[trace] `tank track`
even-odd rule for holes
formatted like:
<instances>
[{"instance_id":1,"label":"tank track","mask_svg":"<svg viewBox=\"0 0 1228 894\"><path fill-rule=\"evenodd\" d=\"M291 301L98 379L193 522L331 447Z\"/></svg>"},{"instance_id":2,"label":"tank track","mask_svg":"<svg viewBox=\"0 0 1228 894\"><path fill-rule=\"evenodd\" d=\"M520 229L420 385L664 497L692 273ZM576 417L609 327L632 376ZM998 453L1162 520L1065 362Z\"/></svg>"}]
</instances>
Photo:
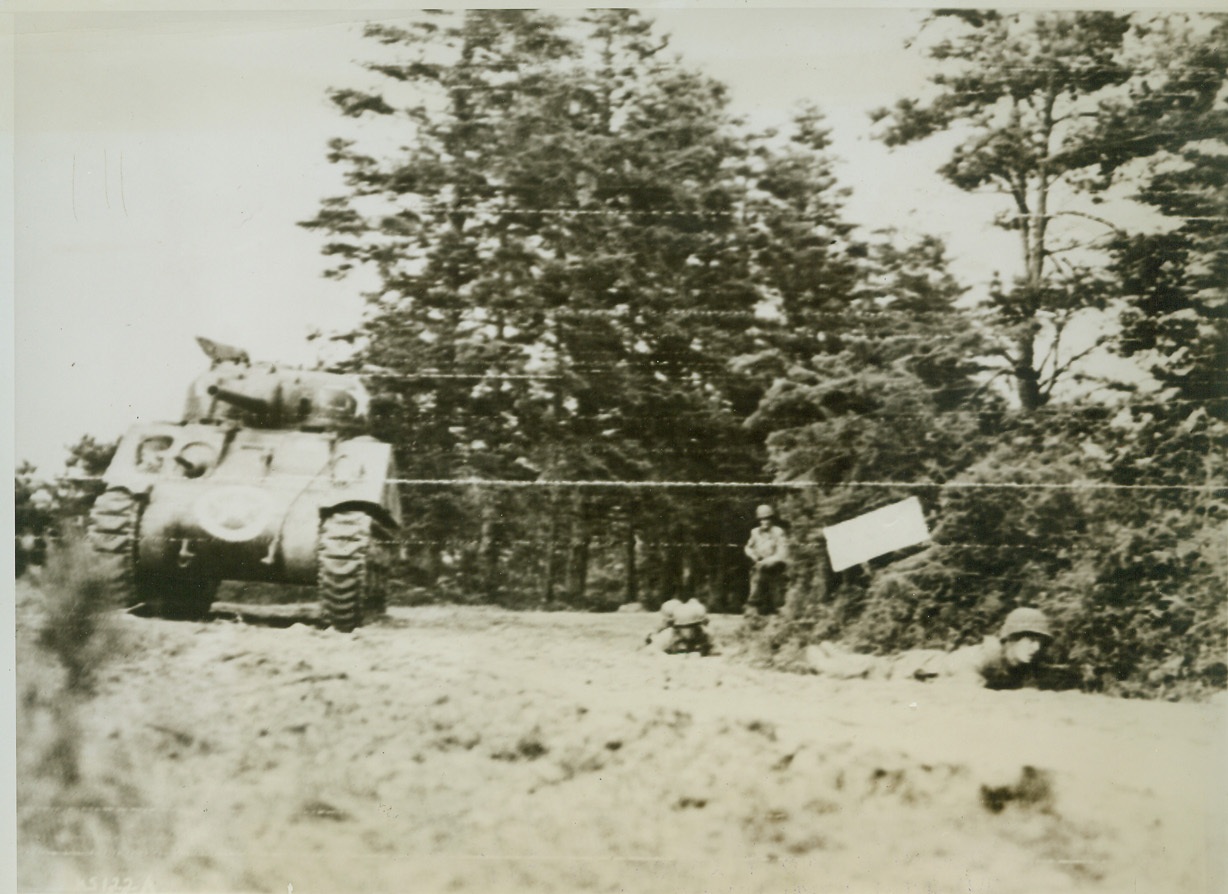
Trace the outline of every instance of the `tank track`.
<instances>
[{"instance_id":1,"label":"tank track","mask_svg":"<svg viewBox=\"0 0 1228 894\"><path fill-rule=\"evenodd\" d=\"M173 619L190 620L205 618L219 585L219 581L204 579L159 577L140 574L137 566L140 520L143 509L141 501L127 490L114 487L100 495L91 509L88 538L100 561L100 569L115 604L125 606L144 605L142 614Z\"/></svg>"},{"instance_id":2,"label":"tank track","mask_svg":"<svg viewBox=\"0 0 1228 894\"><path fill-rule=\"evenodd\" d=\"M111 488L97 497L90 511L87 539L97 555L99 572L106 582L112 597L117 604L130 605L138 601L136 581L136 560L141 508L139 500L125 489Z\"/></svg>"},{"instance_id":3,"label":"tank track","mask_svg":"<svg viewBox=\"0 0 1228 894\"><path fill-rule=\"evenodd\" d=\"M383 614L386 610L384 545L379 538L380 528L371 516L361 511L339 511L326 516L321 523L317 557L318 583L325 621L337 631L350 632L368 620Z\"/></svg>"}]
</instances>

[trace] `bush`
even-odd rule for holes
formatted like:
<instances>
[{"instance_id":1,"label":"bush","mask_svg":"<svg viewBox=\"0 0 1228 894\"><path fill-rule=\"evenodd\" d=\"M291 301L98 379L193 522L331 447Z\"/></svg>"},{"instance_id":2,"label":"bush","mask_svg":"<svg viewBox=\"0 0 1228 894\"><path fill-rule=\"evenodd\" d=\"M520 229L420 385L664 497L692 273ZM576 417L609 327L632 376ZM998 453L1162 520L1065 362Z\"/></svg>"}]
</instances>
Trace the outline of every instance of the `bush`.
<instances>
[{"instance_id":1,"label":"bush","mask_svg":"<svg viewBox=\"0 0 1228 894\"><path fill-rule=\"evenodd\" d=\"M1073 407L1022 417L986 445L982 458L955 477L958 485L934 488L922 499L931 520L933 543L909 557L888 556L824 580L818 570L826 566L820 528L833 501L821 493L801 495L794 500L795 561L790 600L795 610L787 633L803 643L835 638L860 651L884 653L919 647L952 648L995 632L1003 616L1016 605L1034 605L1051 615L1059 632L1049 684L1130 697L1199 698L1228 686L1228 629L1224 622L1228 585L1228 487L1220 445L1228 438L1228 426L1200 411L1163 417L1097 407ZM872 481L876 471L866 467L859 475Z\"/></svg>"},{"instance_id":2,"label":"bush","mask_svg":"<svg viewBox=\"0 0 1228 894\"><path fill-rule=\"evenodd\" d=\"M80 535L71 534L62 538L51 549L39 586L43 596L42 617L36 642L55 657L64 670L66 689L72 693L88 693L95 684L98 671L119 647L117 630L104 613L115 607L109 582L98 573L91 548Z\"/></svg>"},{"instance_id":3,"label":"bush","mask_svg":"<svg viewBox=\"0 0 1228 894\"><path fill-rule=\"evenodd\" d=\"M77 536L59 540L49 553L43 573L18 583L16 610L17 683L17 798L18 886L23 890L52 890L76 886L85 876L125 876L123 840L149 841L162 822L156 815L144 810L134 780L139 776L138 759L87 739L83 710L93 694L102 669L121 646L120 633L110 617L107 584L93 571L89 547ZM99 747L108 757L98 760Z\"/></svg>"}]
</instances>

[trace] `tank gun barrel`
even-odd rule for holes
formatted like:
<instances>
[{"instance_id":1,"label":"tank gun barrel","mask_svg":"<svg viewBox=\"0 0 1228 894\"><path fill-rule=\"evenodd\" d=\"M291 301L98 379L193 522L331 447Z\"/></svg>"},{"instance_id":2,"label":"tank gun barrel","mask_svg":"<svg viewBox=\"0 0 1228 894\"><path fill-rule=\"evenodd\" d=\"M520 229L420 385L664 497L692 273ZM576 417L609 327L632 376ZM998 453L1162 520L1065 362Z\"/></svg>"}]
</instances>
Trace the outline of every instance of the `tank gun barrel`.
<instances>
[{"instance_id":1,"label":"tank gun barrel","mask_svg":"<svg viewBox=\"0 0 1228 894\"><path fill-rule=\"evenodd\" d=\"M206 391L209 395L247 411L265 417L270 416L275 408L274 403L270 400L236 391L217 385L210 385Z\"/></svg>"}]
</instances>

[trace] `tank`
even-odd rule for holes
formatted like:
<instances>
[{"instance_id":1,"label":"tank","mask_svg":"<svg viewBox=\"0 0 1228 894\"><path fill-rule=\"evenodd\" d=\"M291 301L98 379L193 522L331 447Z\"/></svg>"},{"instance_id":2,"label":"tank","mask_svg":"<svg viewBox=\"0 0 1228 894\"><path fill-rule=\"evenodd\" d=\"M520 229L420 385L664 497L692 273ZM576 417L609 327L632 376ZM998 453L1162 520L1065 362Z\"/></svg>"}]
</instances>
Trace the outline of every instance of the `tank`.
<instances>
[{"instance_id":1,"label":"tank","mask_svg":"<svg viewBox=\"0 0 1228 894\"><path fill-rule=\"evenodd\" d=\"M252 363L245 351L197 338L213 365L189 387L182 421L136 424L123 435L104 477L105 489L91 509L88 537L109 580L125 602L157 617L188 619L205 617L222 580L315 585L319 594L323 618L334 629L350 631L385 611L385 570L401 516L392 448L366 433L368 393L359 376Z\"/></svg>"}]
</instances>

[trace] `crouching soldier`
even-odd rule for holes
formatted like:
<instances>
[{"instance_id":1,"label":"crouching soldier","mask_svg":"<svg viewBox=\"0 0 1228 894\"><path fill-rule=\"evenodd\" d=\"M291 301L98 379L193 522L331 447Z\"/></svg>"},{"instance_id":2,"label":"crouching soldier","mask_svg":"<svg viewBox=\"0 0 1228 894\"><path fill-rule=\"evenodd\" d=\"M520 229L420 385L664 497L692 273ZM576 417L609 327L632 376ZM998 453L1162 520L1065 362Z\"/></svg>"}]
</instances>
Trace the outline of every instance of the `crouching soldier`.
<instances>
[{"instance_id":1,"label":"crouching soldier","mask_svg":"<svg viewBox=\"0 0 1228 894\"><path fill-rule=\"evenodd\" d=\"M806 661L820 675L843 679L860 678L883 680L910 680L960 683L992 689L1014 689L1027 685L1042 662L1044 652L1053 637L1052 625L1045 614L1036 608L1020 607L1007 614L998 636L985 636L981 643L959 648L951 652L927 649L910 650L895 656L877 656L854 653L827 642L806 649Z\"/></svg>"},{"instance_id":2,"label":"crouching soldier","mask_svg":"<svg viewBox=\"0 0 1228 894\"><path fill-rule=\"evenodd\" d=\"M706 607L693 597L685 602L677 599L669 600L661 606L660 626L646 637L646 644L668 654L695 652L705 656L712 652L712 641L707 629L709 621Z\"/></svg>"}]
</instances>

